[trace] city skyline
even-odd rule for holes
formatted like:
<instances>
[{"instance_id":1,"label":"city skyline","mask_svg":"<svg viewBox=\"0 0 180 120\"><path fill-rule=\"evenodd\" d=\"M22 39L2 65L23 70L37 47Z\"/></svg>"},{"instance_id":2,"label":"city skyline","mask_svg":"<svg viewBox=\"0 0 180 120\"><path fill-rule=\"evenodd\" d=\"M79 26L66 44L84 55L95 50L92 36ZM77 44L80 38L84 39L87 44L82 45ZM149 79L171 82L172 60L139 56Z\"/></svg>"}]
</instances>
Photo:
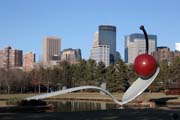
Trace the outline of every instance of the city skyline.
<instances>
[{"instance_id":1,"label":"city skyline","mask_svg":"<svg viewBox=\"0 0 180 120\"><path fill-rule=\"evenodd\" d=\"M94 1L96 0L88 1L79 0L78 1L53 0L53 2L49 0L45 1L41 0L37 1L33 0L29 1L18 0L14 1L7 0L5 1L0 1L0 13L1 17L0 26L1 24L0 33L0 50L7 46L11 46L16 49L20 49L26 52L33 52L37 54L37 59L40 54L42 58L42 39L46 36L56 36L62 38L62 50L68 48L73 48L77 49L80 48L82 52L82 58L88 59L90 55L90 50L92 46L92 42L94 34L97 30L97 26L103 24L116 26L117 30L117 44L116 48L120 53L122 58L124 59L124 36L133 33L141 33L139 27L142 23L147 30L148 34L153 34L157 35L157 46L168 46L171 50L175 50L175 43L179 42L179 35L178 31L180 27L179 19L180 17L179 11L180 9L178 6L180 1L176 0L168 1L159 0L147 1L140 0L132 1L119 0L107 1Z\"/></svg>"}]
</instances>

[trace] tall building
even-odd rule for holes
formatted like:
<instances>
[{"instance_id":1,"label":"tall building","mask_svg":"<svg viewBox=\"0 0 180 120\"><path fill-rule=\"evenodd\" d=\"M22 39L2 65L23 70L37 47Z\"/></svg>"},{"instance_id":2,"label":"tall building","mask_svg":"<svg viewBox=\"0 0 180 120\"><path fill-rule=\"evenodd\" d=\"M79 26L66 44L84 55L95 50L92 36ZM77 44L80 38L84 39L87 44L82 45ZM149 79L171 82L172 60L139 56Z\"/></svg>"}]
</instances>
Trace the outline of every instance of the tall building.
<instances>
[{"instance_id":1,"label":"tall building","mask_svg":"<svg viewBox=\"0 0 180 120\"><path fill-rule=\"evenodd\" d=\"M116 28L115 26L107 25L100 25L99 28L98 32L95 33L93 42L93 46L91 50L90 60L91 59L93 59L97 61L95 62L100 62L100 61L104 62L107 67L110 63L113 64L114 64L118 58L115 57L117 56L115 55L119 55L117 57L120 55L118 54L117 54L116 49ZM110 58L107 58L108 57Z\"/></svg>"},{"instance_id":2,"label":"tall building","mask_svg":"<svg viewBox=\"0 0 180 120\"><path fill-rule=\"evenodd\" d=\"M120 58L121 60L121 56L119 52L117 50L116 52L116 60L117 62Z\"/></svg>"},{"instance_id":3,"label":"tall building","mask_svg":"<svg viewBox=\"0 0 180 120\"><path fill-rule=\"evenodd\" d=\"M97 31L94 35L93 47L95 47L99 46L99 33Z\"/></svg>"},{"instance_id":4,"label":"tall building","mask_svg":"<svg viewBox=\"0 0 180 120\"><path fill-rule=\"evenodd\" d=\"M25 71L30 71L34 68L35 60L35 54L31 52L27 53L26 52L23 56L23 67Z\"/></svg>"},{"instance_id":5,"label":"tall building","mask_svg":"<svg viewBox=\"0 0 180 120\"><path fill-rule=\"evenodd\" d=\"M9 46L7 47L2 50L0 50L0 67L3 68L9 69L10 68L22 67L22 57L23 53L22 50L14 50Z\"/></svg>"},{"instance_id":6,"label":"tall building","mask_svg":"<svg viewBox=\"0 0 180 120\"><path fill-rule=\"evenodd\" d=\"M99 37L98 35L99 40L99 44L100 46L102 45L109 46L110 52L110 63L115 63L116 57L116 28L115 26L107 25L100 25L99 28Z\"/></svg>"},{"instance_id":7,"label":"tall building","mask_svg":"<svg viewBox=\"0 0 180 120\"><path fill-rule=\"evenodd\" d=\"M109 66L110 62L110 49L108 45L100 45L95 47L94 46L91 50L91 52L90 59L91 59L95 60L98 64L98 62L102 62L107 66Z\"/></svg>"},{"instance_id":8,"label":"tall building","mask_svg":"<svg viewBox=\"0 0 180 120\"><path fill-rule=\"evenodd\" d=\"M146 47L144 35L143 34L135 33L133 34L132 34L125 36L125 62L129 64L135 63L134 62L135 58L140 54L146 53L145 52ZM155 51L156 51L157 43L157 36L155 35L148 35L149 41L149 54L150 54Z\"/></svg>"},{"instance_id":9,"label":"tall building","mask_svg":"<svg viewBox=\"0 0 180 120\"><path fill-rule=\"evenodd\" d=\"M78 63L80 59L81 60L82 59L81 56L81 50L80 49L76 49L68 48L70 49L66 49L62 51L61 56L61 61L67 61L73 64Z\"/></svg>"},{"instance_id":10,"label":"tall building","mask_svg":"<svg viewBox=\"0 0 180 120\"><path fill-rule=\"evenodd\" d=\"M50 36L52 37L45 37L43 41L43 64L46 65L51 65L52 62L59 61L60 59L61 42L61 38Z\"/></svg>"},{"instance_id":11,"label":"tall building","mask_svg":"<svg viewBox=\"0 0 180 120\"><path fill-rule=\"evenodd\" d=\"M180 51L180 43L176 43L176 50L179 51Z\"/></svg>"}]
</instances>

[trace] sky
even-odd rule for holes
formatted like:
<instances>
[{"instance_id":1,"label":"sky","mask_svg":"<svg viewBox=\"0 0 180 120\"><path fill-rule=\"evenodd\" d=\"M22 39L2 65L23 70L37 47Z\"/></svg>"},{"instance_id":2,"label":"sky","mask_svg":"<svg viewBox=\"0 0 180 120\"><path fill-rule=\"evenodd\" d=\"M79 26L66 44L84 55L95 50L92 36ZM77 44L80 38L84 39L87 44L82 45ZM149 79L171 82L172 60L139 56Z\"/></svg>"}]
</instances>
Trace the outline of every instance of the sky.
<instances>
[{"instance_id":1,"label":"sky","mask_svg":"<svg viewBox=\"0 0 180 120\"><path fill-rule=\"evenodd\" d=\"M35 52L38 60L41 60L42 52L42 41L44 37L49 36L53 36L60 37L62 40L61 50L69 48L77 49L80 48L82 53L82 58L88 59L90 55L90 50L93 44L94 34L98 29L98 25L112 25L117 27L117 47L117 51L119 51L121 55L122 59L124 59L124 36L133 33L142 33L139 28L140 25L144 25L148 34L152 34L157 35L157 46L168 46L173 52L175 49L175 43L180 42L180 0L0 0L0 50L7 46L11 46L14 50L15 49L23 50L23 53L30 52Z\"/></svg>"}]
</instances>

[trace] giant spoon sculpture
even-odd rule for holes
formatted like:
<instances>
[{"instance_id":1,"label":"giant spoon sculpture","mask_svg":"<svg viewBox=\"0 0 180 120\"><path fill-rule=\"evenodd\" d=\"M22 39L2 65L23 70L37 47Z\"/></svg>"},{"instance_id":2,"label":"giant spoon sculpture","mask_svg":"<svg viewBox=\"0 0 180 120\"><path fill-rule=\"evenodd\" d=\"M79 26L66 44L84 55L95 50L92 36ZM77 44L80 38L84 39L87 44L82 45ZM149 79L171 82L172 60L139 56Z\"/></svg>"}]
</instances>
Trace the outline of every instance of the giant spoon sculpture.
<instances>
[{"instance_id":1,"label":"giant spoon sculpture","mask_svg":"<svg viewBox=\"0 0 180 120\"><path fill-rule=\"evenodd\" d=\"M149 55L148 54L149 45L148 41L148 37L145 29L143 25L139 27L143 32L145 37L146 45L146 53L142 54L137 56L134 63L134 70L139 76L139 77L127 90L122 97L122 100L120 101L115 98L111 93L104 89L99 87L93 86L83 86L71 88L54 92L48 93L43 94L30 97L24 98L27 100L31 100L35 99L35 100L48 98L49 97L56 96L61 94L65 94L71 92L78 91L84 89L96 89L102 91L111 97L114 102L120 105L126 104L127 103L131 101L140 95L145 89L149 87L152 82L154 81L158 74L160 69L157 67L157 63L153 56Z\"/></svg>"}]
</instances>

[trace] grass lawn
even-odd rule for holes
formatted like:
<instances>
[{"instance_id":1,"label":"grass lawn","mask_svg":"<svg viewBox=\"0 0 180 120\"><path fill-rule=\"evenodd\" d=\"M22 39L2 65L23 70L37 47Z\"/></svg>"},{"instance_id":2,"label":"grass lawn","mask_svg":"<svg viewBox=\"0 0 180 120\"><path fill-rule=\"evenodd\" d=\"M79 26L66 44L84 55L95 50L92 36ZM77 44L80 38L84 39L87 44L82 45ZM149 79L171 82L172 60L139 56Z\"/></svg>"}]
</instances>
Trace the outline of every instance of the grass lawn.
<instances>
[{"instance_id":1,"label":"grass lawn","mask_svg":"<svg viewBox=\"0 0 180 120\"><path fill-rule=\"evenodd\" d=\"M6 100L14 98L17 98L22 99L27 97L30 96L37 95L35 94L0 94L0 101Z\"/></svg>"}]
</instances>

